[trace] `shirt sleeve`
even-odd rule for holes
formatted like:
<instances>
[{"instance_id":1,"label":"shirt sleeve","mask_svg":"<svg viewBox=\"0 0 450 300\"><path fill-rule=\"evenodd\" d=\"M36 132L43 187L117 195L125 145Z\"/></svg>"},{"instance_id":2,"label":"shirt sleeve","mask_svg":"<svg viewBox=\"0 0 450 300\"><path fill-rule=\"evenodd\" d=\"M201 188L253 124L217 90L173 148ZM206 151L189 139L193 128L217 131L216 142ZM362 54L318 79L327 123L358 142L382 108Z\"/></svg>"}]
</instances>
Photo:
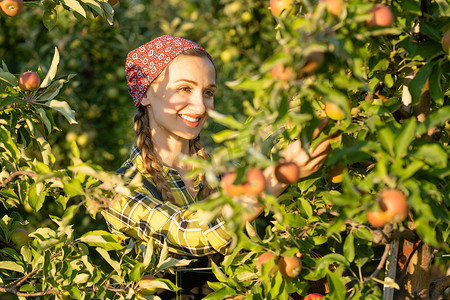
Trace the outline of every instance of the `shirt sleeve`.
<instances>
[{"instance_id":1,"label":"shirt sleeve","mask_svg":"<svg viewBox=\"0 0 450 300\"><path fill-rule=\"evenodd\" d=\"M170 251L175 253L192 256L203 256L216 253L218 252L225 255L231 253L232 238L227 232L225 228L225 224L222 218L217 218L213 222L207 223L200 218L198 213L189 211L171 203L162 201L156 198L143 187L137 189L131 197L123 197L119 200L111 204L103 214L112 232L117 232L146 242L151 239L161 245L166 242Z\"/></svg>"}]
</instances>

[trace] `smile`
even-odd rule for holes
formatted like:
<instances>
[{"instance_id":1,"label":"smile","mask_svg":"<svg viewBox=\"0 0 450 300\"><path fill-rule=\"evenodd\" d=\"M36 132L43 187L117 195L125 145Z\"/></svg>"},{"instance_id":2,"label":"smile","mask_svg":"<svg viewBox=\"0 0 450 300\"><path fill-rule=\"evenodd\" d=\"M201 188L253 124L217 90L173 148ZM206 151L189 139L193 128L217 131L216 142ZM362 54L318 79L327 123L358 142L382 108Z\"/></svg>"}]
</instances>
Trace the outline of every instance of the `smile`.
<instances>
[{"instance_id":1,"label":"smile","mask_svg":"<svg viewBox=\"0 0 450 300\"><path fill-rule=\"evenodd\" d=\"M180 115L181 118L190 122L198 122L200 119L200 117L193 117L185 115Z\"/></svg>"}]
</instances>

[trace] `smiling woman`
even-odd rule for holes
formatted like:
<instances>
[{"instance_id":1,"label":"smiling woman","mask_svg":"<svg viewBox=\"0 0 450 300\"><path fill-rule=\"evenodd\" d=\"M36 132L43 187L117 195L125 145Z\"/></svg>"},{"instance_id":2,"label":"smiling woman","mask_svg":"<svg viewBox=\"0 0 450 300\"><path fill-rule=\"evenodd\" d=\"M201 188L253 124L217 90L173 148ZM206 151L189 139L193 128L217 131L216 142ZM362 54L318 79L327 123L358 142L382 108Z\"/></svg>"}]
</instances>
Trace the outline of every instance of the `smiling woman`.
<instances>
[{"instance_id":1,"label":"smiling woman","mask_svg":"<svg viewBox=\"0 0 450 300\"><path fill-rule=\"evenodd\" d=\"M112 232L124 238L132 238L140 242L153 242L157 250L166 244L172 256L180 258L199 258L195 267L207 267L210 260L233 252L231 235L227 231L222 216L208 223L203 220L201 213L188 211L188 207L206 198L213 192L203 176L192 179L184 175L192 169L179 158L181 154L209 159L200 141L199 135L208 117L208 110L214 109L214 95L216 91L216 68L210 55L201 47L193 42L179 37L161 36L139 47L128 54L126 63L127 83L129 92L137 109L135 117L134 127L137 137L136 146L132 149L130 157L123 165L119 172L123 174L126 169L135 168L135 172L127 178L130 182L139 171L143 179L142 185L135 190L133 194L113 202L102 212ZM297 140L283 151L284 158L297 164L300 170L298 177L305 177L316 171L323 163L329 151L329 141L324 142L308 155ZM211 292L206 281L216 281L213 273L196 273L195 276L181 276L182 297L176 299L200 299ZM262 176L262 189L277 196L286 188L287 184L277 181L273 167L267 167ZM250 213L244 214L243 222L252 221L263 211L263 205L259 204L255 196L242 199L242 206L252 208ZM176 297L174 293L157 291L162 299L171 299Z\"/></svg>"}]
</instances>

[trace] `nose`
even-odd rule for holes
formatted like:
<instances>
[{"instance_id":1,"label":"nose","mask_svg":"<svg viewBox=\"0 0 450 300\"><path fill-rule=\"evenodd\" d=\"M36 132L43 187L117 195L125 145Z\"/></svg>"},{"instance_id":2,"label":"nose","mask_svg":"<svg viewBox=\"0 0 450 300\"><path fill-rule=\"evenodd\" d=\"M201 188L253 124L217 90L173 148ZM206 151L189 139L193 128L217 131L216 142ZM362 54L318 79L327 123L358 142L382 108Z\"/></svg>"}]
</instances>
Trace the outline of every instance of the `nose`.
<instances>
[{"instance_id":1,"label":"nose","mask_svg":"<svg viewBox=\"0 0 450 300\"><path fill-rule=\"evenodd\" d=\"M193 114L203 115L206 111L206 107L205 102L206 101L205 97L201 91L200 91L192 94L191 101L190 109Z\"/></svg>"}]
</instances>

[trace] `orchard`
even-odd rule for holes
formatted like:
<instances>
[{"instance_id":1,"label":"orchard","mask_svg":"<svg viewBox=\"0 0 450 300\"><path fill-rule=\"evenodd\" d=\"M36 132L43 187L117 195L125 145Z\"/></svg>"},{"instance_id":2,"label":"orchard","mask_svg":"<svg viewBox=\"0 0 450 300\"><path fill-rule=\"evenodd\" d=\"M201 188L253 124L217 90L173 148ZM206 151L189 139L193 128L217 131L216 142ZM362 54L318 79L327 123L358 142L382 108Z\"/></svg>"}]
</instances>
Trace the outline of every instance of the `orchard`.
<instances>
[{"instance_id":1,"label":"orchard","mask_svg":"<svg viewBox=\"0 0 450 300\"><path fill-rule=\"evenodd\" d=\"M126 159L135 139L132 124L134 108L126 87L124 65L127 52L163 33L188 38L201 44L214 58L218 72L215 108L200 136L212 159L182 158L194 168L188 176L204 175L215 191L209 198L189 208L202 211L205 222L222 214L233 239L234 251L209 269L218 280L208 283L213 292L204 299L450 299L450 167L449 163L450 119L450 5L449 1L277 0L186 0L182 1L98 0L0 0L0 219L0 299L160 299L155 293L159 288L175 293L180 289L175 282L161 278L162 272L176 273L192 261L171 256L166 245L161 248L132 239L121 240L109 231L100 212L111 202L135 189L114 172ZM301 176L303 167L283 151L289 144L299 143L307 152L329 138L332 149L323 166L307 177ZM241 203L250 196L265 206L263 213L252 223L243 223L243 215L249 213ZM274 168L278 183L288 186L281 195L272 195L266 185L265 168Z\"/></svg>"}]
</instances>

